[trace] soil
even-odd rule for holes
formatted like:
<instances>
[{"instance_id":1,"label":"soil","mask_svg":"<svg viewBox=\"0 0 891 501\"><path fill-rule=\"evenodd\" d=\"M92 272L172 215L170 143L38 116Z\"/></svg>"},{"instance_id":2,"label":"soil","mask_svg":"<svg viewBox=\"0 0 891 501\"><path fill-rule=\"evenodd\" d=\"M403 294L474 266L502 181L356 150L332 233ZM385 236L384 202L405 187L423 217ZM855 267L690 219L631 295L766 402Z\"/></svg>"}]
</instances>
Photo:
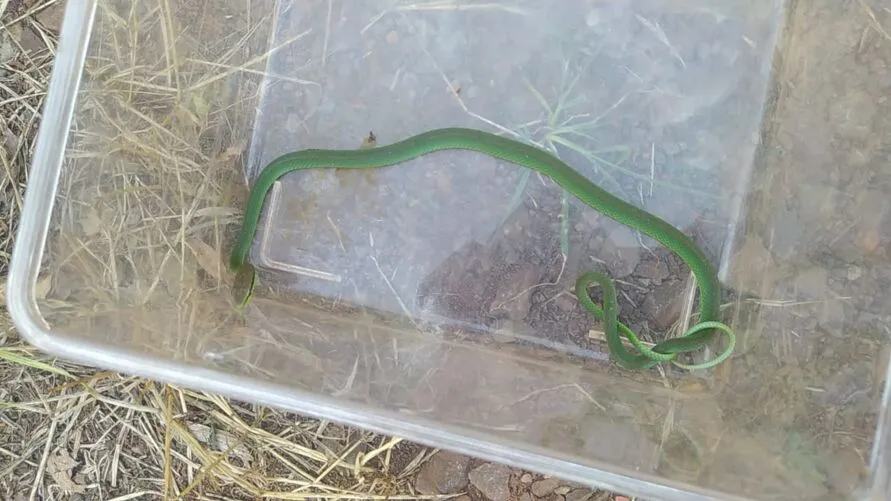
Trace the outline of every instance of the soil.
<instances>
[{"instance_id":1,"label":"soil","mask_svg":"<svg viewBox=\"0 0 891 501\"><path fill-rule=\"evenodd\" d=\"M720 398L729 427L757 431L748 443L746 455L765 454L778 458L780 466L767 475L752 470L752 484L740 485L721 474L710 481L745 492L775 493L794 485L802 499L847 499L853 486L864 480L878 422L881 394L887 376L889 295L887 266L891 223L886 191L891 184L891 165L887 147L891 104L886 97L891 87L891 41L886 32L891 12L879 2L842 3L827 1L800 3L791 12L776 67L776 81L762 139L763 143L737 255L738 265L730 280L734 286L759 294L756 319Z\"/></svg>"},{"instance_id":2,"label":"soil","mask_svg":"<svg viewBox=\"0 0 891 501\"><path fill-rule=\"evenodd\" d=\"M514 338L521 344L541 344L535 334L541 332L550 347L568 343L585 350L590 358L603 359L605 351L601 339L592 338L591 332L600 323L572 297L575 275L560 269L563 258L560 252L557 235L538 237L530 231L512 231L511 225L521 228L541 228L548 219L547 214L524 208L522 216L509 221L500 237L484 245L474 242L453 254L421 283L419 298L423 309L445 319L462 319L461 323L444 321L441 325L482 335L493 332ZM578 237L571 237L571 250L589 257L576 259L578 267L603 272L622 280L618 297L620 319L647 339L656 339L680 317L687 268L677 255L660 247L642 252L633 236L614 243L605 228L597 226L588 231L583 222L574 229L581 230ZM591 297L598 303L601 299L599 290L591 290Z\"/></svg>"}]
</instances>

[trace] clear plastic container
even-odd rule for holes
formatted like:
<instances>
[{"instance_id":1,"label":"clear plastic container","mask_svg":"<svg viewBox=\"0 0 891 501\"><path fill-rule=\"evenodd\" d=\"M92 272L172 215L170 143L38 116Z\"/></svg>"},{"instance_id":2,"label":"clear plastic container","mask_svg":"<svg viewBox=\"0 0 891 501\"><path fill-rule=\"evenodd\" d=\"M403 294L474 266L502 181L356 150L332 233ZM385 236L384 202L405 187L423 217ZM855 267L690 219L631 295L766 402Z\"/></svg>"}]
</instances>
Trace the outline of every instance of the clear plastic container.
<instances>
[{"instance_id":1,"label":"clear plastic container","mask_svg":"<svg viewBox=\"0 0 891 501\"><path fill-rule=\"evenodd\" d=\"M803 44L795 32L830 39L837 29L803 30L808 5L788 13L784 2L560 2L423 0L351 2L69 2L8 284L9 308L25 339L59 356L393 434L632 495L662 499L881 499L887 496L888 183L867 175L860 143L835 141L845 125L882 104L850 102L832 112L850 122L827 121L811 106L792 105L788 83L821 78L816 69L843 60L841 48ZM302 148L358 148L373 135L379 145L437 127L474 127L521 139L550 150L620 197L656 214L689 233L715 263L731 291L723 312L741 339L733 358L713 370L686 374L671 367L629 373L610 363L596 321L576 303L571 284L586 269L600 269L619 279L621 318L654 339L675 328L691 305L692 278L678 259L651 241L586 207L546 179L476 153L441 152L392 168L347 173L327 169L285 176L269 197L250 259L261 282L250 308L239 313L232 301L234 282L225 265L248 185L269 159ZM775 66L778 43L787 19L788 47L814 49ZM825 158L849 158L850 169L838 171Z\"/></svg>"}]
</instances>

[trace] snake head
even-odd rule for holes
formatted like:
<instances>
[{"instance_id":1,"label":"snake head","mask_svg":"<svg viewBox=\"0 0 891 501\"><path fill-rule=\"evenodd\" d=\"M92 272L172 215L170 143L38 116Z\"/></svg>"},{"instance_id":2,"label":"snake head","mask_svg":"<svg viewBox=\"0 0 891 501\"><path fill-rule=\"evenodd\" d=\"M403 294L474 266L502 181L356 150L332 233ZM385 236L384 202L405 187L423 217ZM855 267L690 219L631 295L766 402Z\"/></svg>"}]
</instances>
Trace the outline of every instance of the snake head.
<instances>
[{"instance_id":1,"label":"snake head","mask_svg":"<svg viewBox=\"0 0 891 501\"><path fill-rule=\"evenodd\" d=\"M244 309L251 301L257 281L257 274L255 269L252 265L245 263L237 272L233 283L232 292L233 298L240 309Z\"/></svg>"}]
</instances>

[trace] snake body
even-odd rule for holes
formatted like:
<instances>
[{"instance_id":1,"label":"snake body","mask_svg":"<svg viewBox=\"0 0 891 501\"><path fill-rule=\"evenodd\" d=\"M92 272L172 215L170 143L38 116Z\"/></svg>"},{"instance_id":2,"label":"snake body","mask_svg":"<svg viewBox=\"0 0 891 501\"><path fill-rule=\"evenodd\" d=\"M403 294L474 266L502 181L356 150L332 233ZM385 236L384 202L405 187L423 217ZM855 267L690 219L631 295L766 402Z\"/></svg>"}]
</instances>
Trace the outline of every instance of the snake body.
<instances>
[{"instance_id":1,"label":"snake body","mask_svg":"<svg viewBox=\"0 0 891 501\"><path fill-rule=\"evenodd\" d=\"M539 148L480 130L461 128L444 128L424 132L392 144L365 149L349 150L307 149L281 155L267 165L254 182L244 211L243 224L231 252L229 264L233 272L241 271L250 250L268 191L281 176L294 171L320 168L351 169L377 168L396 165L436 151L455 149L476 151L533 170L549 178L592 208L621 223L650 236L682 258L695 276L698 285L700 302L699 322L681 336L666 340L649 349L643 346L631 329L616 320L617 306L615 289L611 280L597 272L586 272L579 277L576 284L576 294L584 307L603 321L608 347L612 355L621 366L634 370L649 368L662 361L674 361L677 354L694 351L702 347L712 339L716 331L724 331L728 337L728 348L714 360L695 366L676 365L692 368L710 367L727 358L732 350L735 338L729 328L717 321L719 310L719 286L716 273L705 255L690 238L662 219L620 199L595 184L561 160ZM587 287L596 282L603 286L603 308L596 305L588 295ZM632 353L620 340L619 333L624 334L641 353Z\"/></svg>"}]
</instances>

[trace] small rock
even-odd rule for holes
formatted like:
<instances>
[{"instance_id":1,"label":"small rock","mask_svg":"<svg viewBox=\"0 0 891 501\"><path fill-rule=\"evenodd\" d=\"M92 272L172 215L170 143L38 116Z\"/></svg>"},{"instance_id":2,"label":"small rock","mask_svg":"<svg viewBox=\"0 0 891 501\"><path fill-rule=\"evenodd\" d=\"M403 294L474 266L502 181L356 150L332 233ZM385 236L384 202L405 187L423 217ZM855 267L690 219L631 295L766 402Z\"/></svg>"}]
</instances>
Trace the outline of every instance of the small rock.
<instances>
[{"instance_id":1,"label":"small rock","mask_svg":"<svg viewBox=\"0 0 891 501\"><path fill-rule=\"evenodd\" d=\"M524 319L530 310L532 294L535 284L539 282L540 271L538 267L530 263L524 263L499 279L496 293L490 313L498 312L506 314L509 319L516 321Z\"/></svg>"},{"instance_id":2,"label":"small rock","mask_svg":"<svg viewBox=\"0 0 891 501\"><path fill-rule=\"evenodd\" d=\"M526 484L532 483L533 478L531 474L529 473L525 473L520 477L520 482Z\"/></svg>"},{"instance_id":3,"label":"small rock","mask_svg":"<svg viewBox=\"0 0 891 501\"><path fill-rule=\"evenodd\" d=\"M61 24L64 14L64 5L60 2L58 3L50 4L49 6L43 9L35 16L42 25L53 32L57 32L61 29Z\"/></svg>"},{"instance_id":4,"label":"small rock","mask_svg":"<svg viewBox=\"0 0 891 501\"><path fill-rule=\"evenodd\" d=\"M594 493L592 491L585 489L576 489L569 492L566 496L566 501L588 501L592 497Z\"/></svg>"},{"instance_id":5,"label":"small rock","mask_svg":"<svg viewBox=\"0 0 891 501\"><path fill-rule=\"evenodd\" d=\"M398 42L399 41L399 37L398 33L394 30L392 30L386 34L386 42L390 44L394 44Z\"/></svg>"},{"instance_id":6,"label":"small rock","mask_svg":"<svg viewBox=\"0 0 891 501\"><path fill-rule=\"evenodd\" d=\"M565 496L567 494L571 491L571 487L563 485L559 487L554 491L556 494Z\"/></svg>"},{"instance_id":7,"label":"small rock","mask_svg":"<svg viewBox=\"0 0 891 501\"><path fill-rule=\"evenodd\" d=\"M508 467L504 465L490 463L486 463L472 470L469 475L469 481L475 487L488 499L492 501L508 501L510 497L509 481L510 477L510 471Z\"/></svg>"},{"instance_id":8,"label":"small rock","mask_svg":"<svg viewBox=\"0 0 891 501\"><path fill-rule=\"evenodd\" d=\"M15 135L8 131L3 134L3 145L6 149L8 154L11 156L18 150L20 143L20 139ZM4 62L3 61L3 49L0 45L0 63Z\"/></svg>"},{"instance_id":9,"label":"small rock","mask_svg":"<svg viewBox=\"0 0 891 501\"><path fill-rule=\"evenodd\" d=\"M654 261L646 261L639 264L635 270L635 275L650 280L653 284L657 285L661 284L663 280L669 276L669 272L667 264L661 260Z\"/></svg>"},{"instance_id":10,"label":"small rock","mask_svg":"<svg viewBox=\"0 0 891 501\"><path fill-rule=\"evenodd\" d=\"M21 27L18 25L12 25L2 32L0 32L0 64L5 64L13 59L19 54L19 50L17 48L17 42L20 37L21 31ZM7 74L5 73L0 73L0 76Z\"/></svg>"},{"instance_id":11,"label":"small rock","mask_svg":"<svg viewBox=\"0 0 891 501\"><path fill-rule=\"evenodd\" d=\"M559 481L554 478L549 478L537 481L532 485L531 491L534 495L538 497L542 497L546 496L554 491L559 485Z\"/></svg>"},{"instance_id":12,"label":"small rock","mask_svg":"<svg viewBox=\"0 0 891 501\"><path fill-rule=\"evenodd\" d=\"M534 501L533 495L528 492L524 492L519 495L519 501Z\"/></svg>"},{"instance_id":13,"label":"small rock","mask_svg":"<svg viewBox=\"0 0 891 501\"><path fill-rule=\"evenodd\" d=\"M844 449L834 452L831 456L827 458L826 465L828 481L839 492L851 492L855 489L858 482L862 475L867 471L867 467L864 463L862 457L851 449Z\"/></svg>"},{"instance_id":14,"label":"small rock","mask_svg":"<svg viewBox=\"0 0 891 501\"><path fill-rule=\"evenodd\" d=\"M19 39L19 43L25 52L32 52L44 50L46 49L46 42L39 34L35 28L27 28L22 30Z\"/></svg>"},{"instance_id":15,"label":"small rock","mask_svg":"<svg viewBox=\"0 0 891 501\"><path fill-rule=\"evenodd\" d=\"M848 267L846 276L848 280L853 281L859 279L862 275L862 270L859 266L853 265Z\"/></svg>"},{"instance_id":16,"label":"small rock","mask_svg":"<svg viewBox=\"0 0 891 501\"><path fill-rule=\"evenodd\" d=\"M679 279L674 281L666 282L654 289L652 293L647 296L643 303L643 310L647 316L653 318L655 326L661 330L667 329L678 319L683 309L685 283Z\"/></svg>"},{"instance_id":17,"label":"small rock","mask_svg":"<svg viewBox=\"0 0 891 501\"><path fill-rule=\"evenodd\" d=\"M635 232L631 229L625 226L616 226L609 234L608 239L616 248L625 248L638 247L639 245Z\"/></svg>"},{"instance_id":18,"label":"small rock","mask_svg":"<svg viewBox=\"0 0 891 501\"><path fill-rule=\"evenodd\" d=\"M620 227L610 233L610 237L606 239L598 253L599 257L605 262L609 269L612 276L616 278L623 278L631 274L636 268L640 260L641 250L632 231L624 227Z\"/></svg>"},{"instance_id":19,"label":"small rock","mask_svg":"<svg viewBox=\"0 0 891 501\"><path fill-rule=\"evenodd\" d=\"M424 464L417 476L416 485L417 490L424 494L446 494L455 493L463 489L469 483L467 474L472 458L447 451L440 451Z\"/></svg>"},{"instance_id":20,"label":"small rock","mask_svg":"<svg viewBox=\"0 0 891 501\"><path fill-rule=\"evenodd\" d=\"M568 294L561 294L554 299L555 305L561 310L565 312L569 312L573 310L577 305L577 301ZM523 483L532 483L532 478L530 474L528 477L528 481ZM525 474L524 477L525 478L528 474Z\"/></svg>"}]
</instances>

